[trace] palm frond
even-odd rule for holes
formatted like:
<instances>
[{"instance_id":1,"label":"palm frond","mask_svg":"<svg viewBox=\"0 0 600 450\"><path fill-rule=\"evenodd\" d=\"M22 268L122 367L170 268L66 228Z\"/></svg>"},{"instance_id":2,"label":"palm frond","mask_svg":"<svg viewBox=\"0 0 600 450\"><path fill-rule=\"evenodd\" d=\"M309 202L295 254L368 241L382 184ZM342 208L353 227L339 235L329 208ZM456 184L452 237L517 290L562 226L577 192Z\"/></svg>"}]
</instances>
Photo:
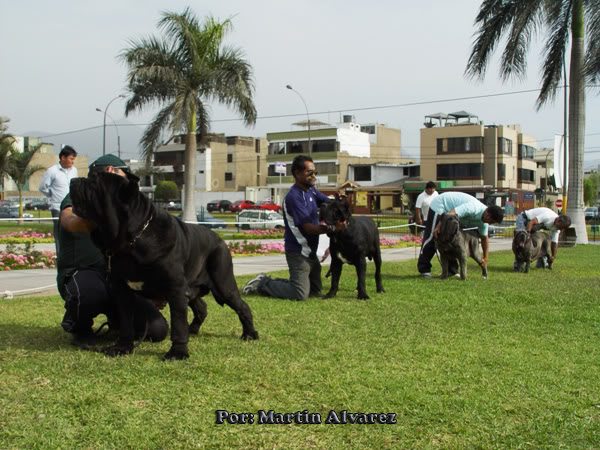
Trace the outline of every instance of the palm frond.
<instances>
[{"instance_id":1,"label":"palm frond","mask_svg":"<svg viewBox=\"0 0 600 450\"><path fill-rule=\"evenodd\" d=\"M545 22L550 34L550 38L545 48L544 54L545 54L542 70L542 85L540 93L536 102L536 109L539 110L545 103L554 101L556 97L560 82L563 78L562 75L565 62L565 53L569 43L570 35L571 10L569 2L555 0L547 2L545 10Z\"/></svg>"},{"instance_id":2,"label":"palm frond","mask_svg":"<svg viewBox=\"0 0 600 450\"><path fill-rule=\"evenodd\" d=\"M168 128L172 128L171 118L174 113L175 104L170 104L163 108L156 116L146 129L140 142L141 152L142 159L150 160L159 142L162 132Z\"/></svg>"},{"instance_id":3,"label":"palm frond","mask_svg":"<svg viewBox=\"0 0 600 450\"><path fill-rule=\"evenodd\" d=\"M586 36L587 44L585 61L584 66L584 73L587 81L592 84L598 84L600 81L600 0L587 0L585 3L586 31Z\"/></svg>"},{"instance_id":4,"label":"palm frond","mask_svg":"<svg viewBox=\"0 0 600 450\"><path fill-rule=\"evenodd\" d=\"M197 146L205 145L210 131L210 107L202 102L197 102L197 126L196 130L197 140Z\"/></svg>"}]
</instances>

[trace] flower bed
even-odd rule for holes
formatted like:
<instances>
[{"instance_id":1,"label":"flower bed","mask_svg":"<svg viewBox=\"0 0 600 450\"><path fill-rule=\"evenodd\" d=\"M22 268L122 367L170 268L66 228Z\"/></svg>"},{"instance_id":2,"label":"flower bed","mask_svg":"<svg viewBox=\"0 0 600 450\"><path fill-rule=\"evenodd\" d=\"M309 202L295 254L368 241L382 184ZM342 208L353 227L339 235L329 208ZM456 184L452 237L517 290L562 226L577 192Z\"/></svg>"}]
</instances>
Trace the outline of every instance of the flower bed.
<instances>
[{"instance_id":1,"label":"flower bed","mask_svg":"<svg viewBox=\"0 0 600 450\"><path fill-rule=\"evenodd\" d=\"M251 239L255 240L262 239L283 239L284 233L280 230L270 229L265 230L249 230L231 234L219 233L222 238L229 240L240 240Z\"/></svg>"},{"instance_id":2,"label":"flower bed","mask_svg":"<svg viewBox=\"0 0 600 450\"><path fill-rule=\"evenodd\" d=\"M54 239L51 233L41 233L35 232L30 229L22 231L17 231L4 234L0 234L0 244L6 244L49 243L53 243Z\"/></svg>"},{"instance_id":3,"label":"flower bed","mask_svg":"<svg viewBox=\"0 0 600 450\"><path fill-rule=\"evenodd\" d=\"M25 269L39 269L56 268L56 256L54 252L50 251L40 251L32 250L32 244L30 241L23 249L18 249L11 244L8 245L5 251L0 251L0 271L5 271Z\"/></svg>"}]
</instances>

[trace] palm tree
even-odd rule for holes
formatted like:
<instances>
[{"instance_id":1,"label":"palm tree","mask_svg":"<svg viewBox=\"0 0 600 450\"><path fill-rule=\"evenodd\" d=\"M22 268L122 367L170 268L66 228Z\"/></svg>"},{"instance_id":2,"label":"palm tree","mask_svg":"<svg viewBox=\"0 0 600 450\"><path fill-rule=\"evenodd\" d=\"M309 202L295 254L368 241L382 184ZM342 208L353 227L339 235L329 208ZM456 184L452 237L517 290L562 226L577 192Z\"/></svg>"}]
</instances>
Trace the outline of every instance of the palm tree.
<instances>
[{"instance_id":1,"label":"palm tree","mask_svg":"<svg viewBox=\"0 0 600 450\"><path fill-rule=\"evenodd\" d=\"M23 190L32 175L40 171L46 169L42 166L36 165L30 165L31 162L36 153L40 150L41 146L35 146L21 152L14 150L10 153L6 171L8 175L16 183L19 194L19 217L23 218Z\"/></svg>"},{"instance_id":2,"label":"palm tree","mask_svg":"<svg viewBox=\"0 0 600 450\"><path fill-rule=\"evenodd\" d=\"M536 104L538 110L548 102L554 100L561 83L565 57L570 42L569 109L569 134L568 138L569 158L569 171L567 211L576 229L578 243L588 243L583 210L583 171L585 120L585 83L600 81L600 0L483 0L475 22L478 28L465 73L470 77L484 78L489 60L501 39L506 36L506 45L502 55L500 72L504 80L514 77L525 78L527 65L526 57L531 39L540 31L544 31L546 36L545 57L542 69L542 86ZM588 36L586 50L584 39L585 32Z\"/></svg>"},{"instance_id":3,"label":"palm tree","mask_svg":"<svg viewBox=\"0 0 600 450\"><path fill-rule=\"evenodd\" d=\"M252 69L239 48L223 45L224 36L232 28L230 19L220 22L209 16L202 25L190 9L186 8L182 14L165 12L157 26L164 31L164 38L150 37L130 42L130 47L122 51L119 56L128 66L128 90L131 94L126 103L126 114L146 107L158 105L161 109L146 130L141 140L142 154L148 161L158 144L161 133L168 130L172 133L184 131L187 135L185 146L185 187L184 220L196 220L194 199L196 166L197 136L200 144L204 144L209 130L209 102L216 101L231 107L239 113L246 125L255 124L256 110L252 97L254 90Z\"/></svg>"}]
</instances>

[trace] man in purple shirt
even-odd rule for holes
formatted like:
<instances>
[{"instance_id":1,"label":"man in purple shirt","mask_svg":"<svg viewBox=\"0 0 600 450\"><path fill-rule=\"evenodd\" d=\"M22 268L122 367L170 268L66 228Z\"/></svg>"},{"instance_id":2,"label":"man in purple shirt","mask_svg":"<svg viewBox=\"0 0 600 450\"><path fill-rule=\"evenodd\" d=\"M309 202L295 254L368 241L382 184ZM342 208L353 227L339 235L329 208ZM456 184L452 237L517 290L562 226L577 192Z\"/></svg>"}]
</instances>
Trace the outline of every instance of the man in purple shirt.
<instances>
[{"instance_id":1,"label":"man in purple shirt","mask_svg":"<svg viewBox=\"0 0 600 450\"><path fill-rule=\"evenodd\" d=\"M283 208L285 227L284 237L286 257L290 274L290 279L274 279L264 274L260 274L248 282L242 291L242 295L259 294L273 297L297 300L304 300L311 296L320 296L322 288L321 277L321 266L316 254L320 234L337 231L344 231L346 226L344 222L338 222L331 230L326 226L319 224L318 207L329 198L320 192L314 187L317 173L312 157L304 155L299 155L294 158L292 165L292 172L295 182L284 199Z\"/></svg>"}]
</instances>

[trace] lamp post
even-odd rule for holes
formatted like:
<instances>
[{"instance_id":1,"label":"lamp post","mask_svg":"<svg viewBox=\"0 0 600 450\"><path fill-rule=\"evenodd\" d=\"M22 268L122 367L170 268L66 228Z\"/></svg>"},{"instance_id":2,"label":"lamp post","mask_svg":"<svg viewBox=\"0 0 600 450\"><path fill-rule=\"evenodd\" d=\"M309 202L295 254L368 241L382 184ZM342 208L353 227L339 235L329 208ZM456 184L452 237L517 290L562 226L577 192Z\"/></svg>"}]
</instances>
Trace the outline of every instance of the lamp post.
<instances>
[{"instance_id":1,"label":"lamp post","mask_svg":"<svg viewBox=\"0 0 600 450\"><path fill-rule=\"evenodd\" d=\"M120 145L120 136L118 127L116 123L112 117L108 114L105 113L105 117L108 116L109 118L113 123L116 129L118 140L118 157L121 158ZM105 112L100 109L101 108L96 108L96 111L101 112Z\"/></svg>"},{"instance_id":2,"label":"lamp post","mask_svg":"<svg viewBox=\"0 0 600 450\"><path fill-rule=\"evenodd\" d=\"M547 193L549 186L548 162L548 158L550 153L554 151L554 149L550 149L546 154L545 159L545 173L546 185L544 195L544 203L546 203L547 199Z\"/></svg>"},{"instance_id":3,"label":"lamp post","mask_svg":"<svg viewBox=\"0 0 600 450\"><path fill-rule=\"evenodd\" d=\"M286 87L287 89L291 90L297 94L301 99L305 107L307 117L308 135L308 150L309 156L312 152L311 147L311 141L310 130L311 132L310 123L310 119L308 109L305 101L301 94L297 91L293 89L291 85L287 84Z\"/></svg>"},{"instance_id":4,"label":"lamp post","mask_svg":"<svg viewBox=\"0 0 600 450\"><path fill-rule=\"evenodd\" d=\"M107 111L110 105L113 101L118 99L121 98L125 98L125 96L124 95L120 95L110 100L112 101L109 101L105 109L104 110L103 133L103 157L106 153L105 152L106 132L106 121ZM98 108L97 109L98 111L102 111Z\"/></svg>"}]
</instances>

